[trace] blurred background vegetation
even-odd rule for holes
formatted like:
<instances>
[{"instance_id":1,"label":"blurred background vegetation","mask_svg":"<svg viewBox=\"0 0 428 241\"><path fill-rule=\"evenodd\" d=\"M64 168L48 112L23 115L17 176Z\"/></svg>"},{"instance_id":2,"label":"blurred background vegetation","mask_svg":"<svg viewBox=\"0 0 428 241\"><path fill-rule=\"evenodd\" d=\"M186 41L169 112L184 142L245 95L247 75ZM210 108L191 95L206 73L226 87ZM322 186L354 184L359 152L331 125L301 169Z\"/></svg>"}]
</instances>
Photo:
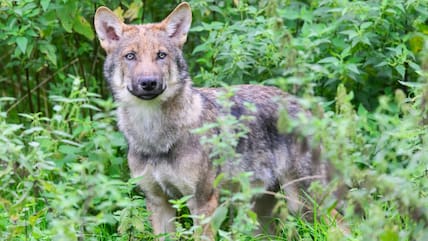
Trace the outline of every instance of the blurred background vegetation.
<instances>
[{"instance_id":1,"label":"blurred background vegetation","mask_svg":"<svg viewBox=\"0 0 428 241\"><path fill-rule=\"evenodd\" d=\"M337 182L344 183L349 191L342 198L345 202L344 215L353 232L347 237L339 235L327 225L314 226L292 218L283 221L283 231L270 240L428 240L428 130L428 2L424 0L396 0L368 1L322 0L310 1L278 0L244 1L192 0L193 18L192 28L184 51L195 86L219 86L225 84L260 83L278 86L284 90L302 97L305 104L316 112L320 105L325 111L324 117L300 123L323 143L326 157L334 163L338 171ZM147 23L161 20L181 1L141 1L0 0L0 85L0 230L0 240L148 240L152 238L142 195L134 191L134 180L128 181L125 140L115 127L114 106L102 74L102 66L105 55L96 38L92 23L95 10L102 5L108 6L129 23ZM222 238L233 240L257 238L242 230L234 231L232 227L224 230ZM176 236L184 238L189 227L183 226Z\"/></svg>"}]
</instances>

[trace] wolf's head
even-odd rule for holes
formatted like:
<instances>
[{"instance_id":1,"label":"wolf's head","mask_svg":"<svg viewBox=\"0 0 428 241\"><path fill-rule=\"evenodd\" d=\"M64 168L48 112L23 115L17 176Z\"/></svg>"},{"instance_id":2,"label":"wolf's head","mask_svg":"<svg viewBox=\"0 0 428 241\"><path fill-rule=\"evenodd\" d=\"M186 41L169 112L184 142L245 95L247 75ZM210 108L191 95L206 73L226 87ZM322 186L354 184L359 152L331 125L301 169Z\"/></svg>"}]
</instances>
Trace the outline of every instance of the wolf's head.
<instances>
[{"instance_id":1,"label":"wolf's head","mask_svg":"<svg viewBox=\"0 0 428 241\"><path fill-rule=\"evenodd\" d=\"M190 7L188 3L180 3L169 16L159 23L139 25L129 25L125 24L109 9L105 7L100 7L96 12L94 20L95 28L102 47L106 50L107 56L104 68L104 73L108 81L116 99L121 102L130 103L135 103L152 100L154 101L165 100L174 96L189 82L187 71L187 67L182 55L182 46L186 41L192 18Z\"/></svg>"}]
</instances>

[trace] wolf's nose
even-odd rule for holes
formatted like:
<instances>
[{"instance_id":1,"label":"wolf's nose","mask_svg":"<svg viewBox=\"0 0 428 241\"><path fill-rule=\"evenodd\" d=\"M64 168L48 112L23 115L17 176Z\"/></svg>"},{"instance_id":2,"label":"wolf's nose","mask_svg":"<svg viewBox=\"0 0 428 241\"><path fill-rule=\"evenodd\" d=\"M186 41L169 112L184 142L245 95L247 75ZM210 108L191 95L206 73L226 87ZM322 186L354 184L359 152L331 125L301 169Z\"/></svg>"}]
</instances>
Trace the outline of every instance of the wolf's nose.
<instances>
[{"instance_id":1,"label":"wolf's nose","mask_svg":"<svg viewBox=\"0 0 428 241\"><path fill-rule=\"evenodd\" d=\"M142 78L140 81L140 85L143 90L147 91L151 91L157 88L158 80L154 78Z\"/></svg>"}]
</instances>

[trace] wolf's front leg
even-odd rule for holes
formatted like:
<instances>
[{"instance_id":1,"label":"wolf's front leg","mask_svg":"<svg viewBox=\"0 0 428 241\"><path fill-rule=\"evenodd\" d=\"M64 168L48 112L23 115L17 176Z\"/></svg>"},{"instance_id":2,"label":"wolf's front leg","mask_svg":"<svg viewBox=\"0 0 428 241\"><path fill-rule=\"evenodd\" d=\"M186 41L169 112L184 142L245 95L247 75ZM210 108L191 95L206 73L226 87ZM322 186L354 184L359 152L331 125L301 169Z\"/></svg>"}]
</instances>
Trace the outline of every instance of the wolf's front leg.
<instances>
[{"instance_id":1,"label":"wolf's front leg","mask_svg":"<svg viewBox=\"0 0 428 241\"><path fill-rule=\"evenodd\" d=\"M200 197L198 198L194 197L188 201L188 206L192 215L195 216L194 221L194 225L200 225L200 216L206 217L210 217L214 212L218 206L218 195L215 191L210 195L202 198ZM196 235L195 240L215 240L215 234L214 234L210 223L202 225L202 236Z\"/></svg>"},{"instance_id":2,"label":"wolf's front leg","mask_svg":"<svg viewBox=\"0 0 428 241\"><path fill-rule=\"evenodd\" d=\"M175 232L174 219L176 215L176 211L171 205L166 198L158 197L154 197L156 198L151 197L146 200L146 204L148 209L151 213L151 217L150 217L155 236L156 235L165 234L170 234ZM162 237L157 240L161 241L166 238Z\"/></svg>"}]
</instances>

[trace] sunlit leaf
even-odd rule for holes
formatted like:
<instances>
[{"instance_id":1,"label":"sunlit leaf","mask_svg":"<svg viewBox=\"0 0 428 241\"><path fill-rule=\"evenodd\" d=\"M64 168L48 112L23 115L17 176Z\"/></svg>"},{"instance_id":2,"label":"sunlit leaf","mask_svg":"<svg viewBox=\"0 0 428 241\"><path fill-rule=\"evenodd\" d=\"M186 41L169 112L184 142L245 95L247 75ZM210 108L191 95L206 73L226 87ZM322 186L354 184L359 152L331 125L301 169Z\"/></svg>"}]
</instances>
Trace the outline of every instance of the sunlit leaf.
<instances>
[{"instance_id":1,"label":"sunlit leaf","mask_svg":"<svg viewBox=\"0 0 428 241\"><path fill-rule=\"evenodd\" d=\"M413 35L409 40L409 44L410 48L413 53L418 53L422 50L424 46L424 42L425 42L423 37L419 35Z\"/></svg>"},{"instance_id":2,"label":"sunlit leaf","mask_svg":"<svg viewBox=\"0 0 428 241\"><path fill-rule=\"evenodd\" d=\"M143 1L135 1L133 2L132 2L127 10L122 16L130 21L131 21L137 18L142 8Z\"/></svg>"},{"instance_id":3,"label":"sunlit leaf","mask_svg":"<svg viewBox=\"0 0 428 241\"><path fill-rule=\"evenodd\" d=\"M43 9L43 11L47 11L48 8L51 1L52 0L41 0L40 3Z\"/></svg>"},{"instance_id":4,"label":"sunlit leaf","mask_svg":"<svg viewBox=\"0 0 428 241\"><path fill-rule=\"evenodd\" d=\"M73 30L89 39L89 40L93 40L94 36L94 33L91 24L82 16L78 16L77 18L76 16L73 26Z\"/></svg>"},{"instance_id":5,"label":"sunlit leaf","mask_svg":"<svg viewBox=\"0 0 428 241\"><path fill-rule=\"evenodd\" d=\"M120 6L115 9L113 11L118 18L122 21L124 20L124 15L123 17L124 11Z\"/></svg>"},{"instance_id":6,"label":"sunlit leaf","mask_svg":"<svg viewBox=\"0 0 428 241\"><path fill-rule=\"evenodd\" d=\"M346 68L352 72L356 74L360 74L360 72L357 65L355 64L349 64L345 66L347 67Z\"/></svg>"},{"instance_id":7,"label":"sunlit leaf","mask_svg":"<svg viewBox=\"0 0 428 241\"><path fill-rule=\"evenodd\" d=\"M211 222L213 230L216 231L220 228L221 224L223 223L227 216L228 210L229 209L225 206L221 206L217 208L212 216L212 222Z\"/></svg>"},{"instance_id":8,"label":"sunlit leaf","mask_svg":"<svg viewBox=\"0 0 428 241\"><path fill-rule=\"evenodd\" d=\"M73 28L73 24L75 20L75 14L77 6L77 2L75 1L68 1L66 4L61 6L56 9L56 14L57 16L60 20L61 24L65 31L71 33Z\"/></svg>"},{"instance_id":9,"label":"sunlit leaf","mask_svg":"<svg viewBox=\"0 0 428 241\"><path fill-rule=\"evenodd\" d=\"M395 68L395 70L399 73L402 78L404 78L406 70L404 66L402 65L397 65Z\"/></svg>"},{"instance_id":10,"label":"sunlit leaf","mask_svg":"<svg viewBox=\"0 0 428 241\"><path fill-rule=\"evenodd\" d=\"M28 40L26 37L17 37L16 40L16 42L18 46L21 51L21 52L25 54L27 48Z\"/></svg>"}]
</instances>

